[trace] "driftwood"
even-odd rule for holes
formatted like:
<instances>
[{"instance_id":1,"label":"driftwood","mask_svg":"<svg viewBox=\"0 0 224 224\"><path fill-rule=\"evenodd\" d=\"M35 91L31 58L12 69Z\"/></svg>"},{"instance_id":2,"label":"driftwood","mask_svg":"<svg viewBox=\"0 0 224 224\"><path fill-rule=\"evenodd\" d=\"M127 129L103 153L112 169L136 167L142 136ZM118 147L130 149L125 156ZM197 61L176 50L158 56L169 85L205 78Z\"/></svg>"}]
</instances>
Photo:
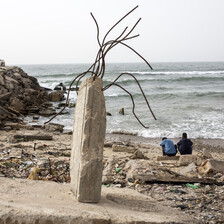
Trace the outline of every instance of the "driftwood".
<instances>
[{"instance_id":1,"label":"driftwood","mask_svg":"<svg viewBox=\"0 0 224 224\"><path fill-rule=\"evenodd\" d=\"M40 140L52 140L52 136L50 135L14 135L15 140L16 139L19 139L23 141L27 141Z\"/></svg>"}]
</instances>

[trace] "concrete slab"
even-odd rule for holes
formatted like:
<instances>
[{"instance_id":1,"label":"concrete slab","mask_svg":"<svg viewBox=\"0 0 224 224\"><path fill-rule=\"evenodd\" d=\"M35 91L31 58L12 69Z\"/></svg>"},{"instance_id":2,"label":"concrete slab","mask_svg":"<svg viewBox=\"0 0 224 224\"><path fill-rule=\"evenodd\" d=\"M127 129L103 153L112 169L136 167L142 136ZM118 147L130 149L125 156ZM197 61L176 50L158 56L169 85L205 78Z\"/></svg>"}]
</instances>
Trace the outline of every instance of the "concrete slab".
<instances>
[{"instance_id":1,"label":"concrete slab","mask_svg":"<svg viewBox=\"0 0 224 224\"><path fill-rule=\"evenodd\" d=\"M0 223L47 224L61 224L86 223L90 224L123 223L197 223L195 220L179 211L163 206L151 198L141 194L136 191L127 188L103 187L101 200L98 204L88 203L81 203L76 200L71 188L71 184L60 184L55 182L45 181L38 181L19 179L0 178Z\"/></svg>"}]
</instances>

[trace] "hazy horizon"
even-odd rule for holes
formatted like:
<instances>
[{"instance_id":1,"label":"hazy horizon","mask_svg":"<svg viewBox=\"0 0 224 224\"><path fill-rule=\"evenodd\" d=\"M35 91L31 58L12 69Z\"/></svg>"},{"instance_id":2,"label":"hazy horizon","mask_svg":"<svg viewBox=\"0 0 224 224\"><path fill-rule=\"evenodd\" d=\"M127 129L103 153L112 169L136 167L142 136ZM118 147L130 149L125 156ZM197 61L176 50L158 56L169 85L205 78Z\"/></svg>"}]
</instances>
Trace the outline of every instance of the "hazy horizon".
<instances>
[{"instance_id":1,"label":"hazy horizon","mask_svg":"<svg viewBox=\"0 0 224 224\"><path fill-rule=\"evenodd\" d=\"M187 63L224 63L224 61L169 61L171 62L167 61L163 61L165 62L148 62L151 64L161 64L159 63L163 64L174 63L178 64L179 63L184 63L182 64ZM71 63L67 62L69 63L39 63L23 64L7 64L10 66L16 65L14 66L23 65L64 65L69 64L67 65L74 64L87 64L91 65L94 63L88 62ZM106 64L146 64L143 62L109 62Z\"/></svg>"},{"instance_id":2,"label":"hazy horizon","mask_svg":"<svg viewBox=\"0 0 224 224\"><path fill-rule=\"evenodd\" d=\"M77 2L70 0L63 2L59 0L50 0L46 1L42 0L35 2L27 0L12 0L4 1L0 0L1 10L0 18L1 24L0 49L0 59L5 60L6 65L39 64L92 64L95 60L98 49L96 26L90 14L91 11L98 22L100 30L100 41L111 27L123 16L137 5L139 6L136 10L112 31L107 40L114 39L128 26L129 31L138 19L142 18L132 35L140 34L141 36L126 42L146 59L150 63L195 62L224 62L224 15L223 11L224 7L224 1L220 0L148 0L114 0L112 4L101 0L92 1L88 0ZM122 46L117 46L106 56L106 63L139 63L143 62L138 56L128 49Z\"/></svg>"}]
</instances>

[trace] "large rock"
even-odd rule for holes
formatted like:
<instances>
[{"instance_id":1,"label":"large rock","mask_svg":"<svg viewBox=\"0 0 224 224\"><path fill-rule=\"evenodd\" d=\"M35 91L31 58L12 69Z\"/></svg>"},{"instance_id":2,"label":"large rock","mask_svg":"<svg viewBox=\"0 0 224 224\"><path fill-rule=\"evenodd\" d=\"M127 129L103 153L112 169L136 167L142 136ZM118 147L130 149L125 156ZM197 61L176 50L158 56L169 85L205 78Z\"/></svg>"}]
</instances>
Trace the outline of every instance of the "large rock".
<instances>
[{"instance_id":1,"label":"large rock","mask_svg":"<svg viewBox=\"0 0 224 224\"><path fill-rule=\"evenodd\" d=\"M26 107L25 104L20 100L15 98L12 100L11 107L12 107L17 111L21 112L26 109L24 108Z\"/></svg>"},{"instance_id":2,"label":"large rock","mask_svg":"<svg viewBox=\"0 0 224 224\"><path fill-rule=\"evenodd\" d=\"M45 102L49 100L48 93L44 88L40 86L36 78L30 76L25 73L21 68L13 66L13 67L6 66L4 67L0 67L0 103L1 107L0 114L0 123L7 120L11 121L15 120L14 116L10 115L15 112L17 116L21 114L27 114L29 110L29 107L40 106ZM8 111L9 113L5 112Z\"/></svg>"},{"instance_id":3,"label":"large rock","mask_svg":"<svg viewBox=\"0 0 224 224\"><path fill-rule=\"evenodd\" d=\"M50 100L53 102L58 102L63 100L64 98L64 92L62 91L53 91L55 92L51 92L49 95Z\"/></svg>"},{"instance_id":4,"label":"large rock","mask_svg":"<svg viewBox=\"0 0 224 224\"><path fill-rule=\"evenodd\" d=\"M98 78L89 77L82 82L79 89L75 113L73 130L72 147L70 167L71 185L76 197L79 202L99 202L101 197L102 172L103 168L102 160L103 158L103 149L105 136L106 124L106 118L105 101L102 89L102 80Z\"/></svg>"},{"instance_id":5,"label":"large rock","mask_svg":"<svg viewBox=\"0 0 224 224\"><path fill-rule=\"evenodd\" d=\"M205 161L204 162L199 168L199 173L203 175L213 175L217 173L220 173L224 174L224 162L222 161L218 161L213 159L209 159Z\"/></svg>"}]
</instances>

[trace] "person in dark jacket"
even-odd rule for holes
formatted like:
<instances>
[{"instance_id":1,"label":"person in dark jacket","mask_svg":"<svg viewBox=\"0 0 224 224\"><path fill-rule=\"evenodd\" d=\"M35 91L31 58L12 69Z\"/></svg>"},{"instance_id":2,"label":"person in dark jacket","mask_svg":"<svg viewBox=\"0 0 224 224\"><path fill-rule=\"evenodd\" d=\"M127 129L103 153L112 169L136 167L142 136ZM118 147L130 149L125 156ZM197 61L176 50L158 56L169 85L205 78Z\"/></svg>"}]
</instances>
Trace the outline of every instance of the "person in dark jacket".
<instances>
[{"instance_id":1,"label":"person in dark jacket","mask_svg":"<svg viewBox=\"0 0 224 224\"><path fill-rule=\"evenodd\" d=\"M173 141L165 137L163 138L162 139L162 143L161 141L160 146L162 146L162 148L163 156L167 155L168 156L175 156L177 152L176 147L176 145L174 145Z\"/></svg>"},{"instance_id":2,"label":"person in dark jacket","mask_svg":"<svg viewBox=\"0 0 224 224\"><path fill-rule=\"evenodd\" d=\"M182 138L177 144L178 149L181 155L192 154L192 148L193 144L191 140L187 138L187 134L185 133L183 133L182 136Z\"/></svg>"}]
</instances>

